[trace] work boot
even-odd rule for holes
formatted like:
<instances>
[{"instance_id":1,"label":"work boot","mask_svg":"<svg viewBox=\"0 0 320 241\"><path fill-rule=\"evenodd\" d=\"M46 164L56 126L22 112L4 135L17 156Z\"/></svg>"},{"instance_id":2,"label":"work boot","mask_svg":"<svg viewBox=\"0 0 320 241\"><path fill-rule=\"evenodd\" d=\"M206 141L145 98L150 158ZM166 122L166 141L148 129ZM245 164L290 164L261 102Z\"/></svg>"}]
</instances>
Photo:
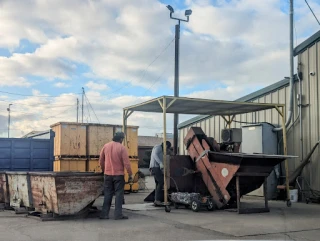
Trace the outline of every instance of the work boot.
<instances>
[{"instance_id":1,"label":"work boot","mask_svg":"<svg viewBox=\"0 0 320 241\"><path fill-rule=\"evenodd\" d=\"M162 202L157 200L155 201L154 202L154 206L162 206Z\"/></svg>"},{"instance_id":2,"label":"work boot","mask_svg":"<svg viewBox=\"0 0 320 241\"><path fill-rule=\"evenodd\" d=\"M109 216L105 215L100 215L99 218L102 219L109 219Z\"/></svg>"},{"instance_id":3,"label":"work boot","mask_svg":"<svg viewBox=\"0 0 320 241\"><path fill-rule=\"evenodd\" d=\"M119 220L128 219L128 216L121 215L123 216L119 217L115 217L115 220Z\"/></svg>"}]
</instances>

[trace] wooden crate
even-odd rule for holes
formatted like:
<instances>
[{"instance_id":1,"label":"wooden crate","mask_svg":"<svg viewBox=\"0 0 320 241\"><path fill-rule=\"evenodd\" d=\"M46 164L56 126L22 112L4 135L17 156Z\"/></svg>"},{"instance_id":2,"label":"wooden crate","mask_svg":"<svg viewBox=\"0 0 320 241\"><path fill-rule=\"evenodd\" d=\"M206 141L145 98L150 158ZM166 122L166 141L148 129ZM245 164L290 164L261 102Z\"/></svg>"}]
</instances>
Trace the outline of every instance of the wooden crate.
<instances>
[{"instance_id":1,"label":"wooden crate","mask_svg":"<svg viewBox=\"0 0 320 241\"><path fill-rule=\"evenodd\" d=\"M127 148L129 157L131 158L135 158L138 157L138 127L136 126L127 126L127 143L123 143ZM115 132L121 132L122 130L122 126L116 126L115 128Z\"/></svg>"},{"instance_id":2,"label":"wooden crate","mask_svg":"<svg viewBox=\"0 0 320 241\"><path fill-rule=\"evenodd\" d=\"M88 155L91 156L99 156L100 152L102 148L106 143L111 142L114 135L114 129L113 125L101 125L103 124L96 125L92 124L94 125L88 125L87 128L88 128L87 132L88 138L87 137L88 143Z\"/></svg>"},{"instance_id":3,"label":"wooden crate","mask_svg":"<svg viewBox=\"0 0 320 241\"><path fill-rule=\"evenodd\" d=\"M88 159L82 158L64 158L62 159L56 159L54 162L54 172L69 171L86 172L86 160Z\"/></svg>"},{"instance_id":4,"label":"wooden crate","mask_svg":"<svg viewBox=\"0 0 320 241\"><path fill-rule=\"evenodd\" d=\"M54 156L86 156L86 125L84 124L68 122L60 122L50 126L55 133L54 144Z\"/></svg>"},{"instance_id":5,"label":"wooden crate","mask_svg":"<svg viewBox=\"0 0 320 241\"><path fill-rule=\"evenodd\" d=\"M122 125L97 124L89 123L60 122L50 126L55 133L54 144L54 156L65 157L98 157L103 146L103 145L111 141L113 137L115 132L122 132ZM127 148L129 157L134 158L138 157L138 126L127 126L127 143L123 143Z\"/></svg>"}]
</instances>

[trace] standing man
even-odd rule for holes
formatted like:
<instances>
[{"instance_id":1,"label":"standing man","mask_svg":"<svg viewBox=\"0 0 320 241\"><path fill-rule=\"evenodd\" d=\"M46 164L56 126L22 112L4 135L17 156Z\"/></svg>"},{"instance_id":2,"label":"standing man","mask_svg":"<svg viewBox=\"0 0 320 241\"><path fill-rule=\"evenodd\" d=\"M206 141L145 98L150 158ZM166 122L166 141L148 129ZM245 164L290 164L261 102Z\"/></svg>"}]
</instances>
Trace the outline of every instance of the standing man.
<instances>
[{"instance_id":1,"label":"standing man","mask_svg":"<svg viewBox=\"0 0 320 241\"><path fill-rule=\"evenodd\" d=\"M163 142L161 145L157 145L153 147L151 155L150 163L149 168L154 176L156 186L155 191L155 198L154 205L157 206L161 206L164 199L163 186L164 186L163 163ZM166 141L167 153L171 147L171 143L168 141Z\"/></svg>"},{"instance_id":2,"label":"standing man","mask_svg":"<svg viewBox=\"0 0 320 241\"><path fill-rule=\"evenodd\" d=\"M115 195L115 210L114 217L116 220L123 219L128 219L128 217L122 214L122 206L124 198L124 188L125 184L124 175L124 168L126 169L129 175L129 179L128 182L132 182L132 172L129 158L128 153L125 146L121 144L123 141L125 136L123 132L119 132L115 134L112 142L105 144L100 153L99 163L101 167L104 172L104 201L102 211L100 217L102 219L109 219L109 214L110 208L112 201L113 195Z\"/></svg>"}]
</instances>

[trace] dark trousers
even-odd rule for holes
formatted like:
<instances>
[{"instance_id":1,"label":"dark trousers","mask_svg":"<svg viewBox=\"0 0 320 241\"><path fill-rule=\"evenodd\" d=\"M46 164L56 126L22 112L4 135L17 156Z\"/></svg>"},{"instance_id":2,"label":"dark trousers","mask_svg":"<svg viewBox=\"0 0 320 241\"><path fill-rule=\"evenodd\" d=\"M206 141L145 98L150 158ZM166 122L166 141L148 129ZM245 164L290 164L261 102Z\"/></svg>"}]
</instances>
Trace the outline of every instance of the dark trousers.
<instances>
[{"instance_id":1,"label":"dark trousers","mask_svg":"<svg viewBox=\"0 0 320 241\"><path fill-rule=\"evenodd\" d=\"M163 190L164 184L164 176L160 168L159 167L156 167L152 168L152 173L153 173L156 185L155 192L155 201L159 201L163 202L164 200L164 194Z\"/></svg>"},{"instance_id":2,"label":"dark trousers","mask_svg":"<svg viewBox=\"0 0 320 241\"><path fill-rule=\"evenodd\" d=\"M109 213L112 201L113 195L115 195L115 210L114 217L117 218L122 217L122 206L124 198L124 186L125 184L124 175L111 176L109 175L104 175L104 201L101 215L104 216L109 216Z\"/></svg>"}]
</instances>

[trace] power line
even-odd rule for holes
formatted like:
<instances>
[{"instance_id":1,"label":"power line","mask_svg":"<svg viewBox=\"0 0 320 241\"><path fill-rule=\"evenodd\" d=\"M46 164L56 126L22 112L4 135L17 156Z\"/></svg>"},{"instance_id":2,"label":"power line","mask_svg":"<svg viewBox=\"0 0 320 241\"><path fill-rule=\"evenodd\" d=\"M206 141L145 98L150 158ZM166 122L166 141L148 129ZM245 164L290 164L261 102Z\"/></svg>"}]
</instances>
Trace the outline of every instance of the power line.
<instances>
[{"instance_id":1,"label":"power line","mask_svg":"<svg viewBox=\"0 0 320 241\"><path fill-rule=\"evenodd\" d=\"M38 97L42 97L44 98L55 97L60 97L62 95L67 94L71 94L69 93L63 93L58 96L49 95L43 96L45 95L30 95L15 93L3 91L0 91L0 93L2 93L21 96ZM80 93L74 93L77 94L82 94Z\"/></svg>"},{"instance_id":2,"label":"power line","mask_svg":"<svg viewBox=\"0 0 320 241\"><path fill-rule=\"evenodd\" d=\"M0 100L0 101L13 104L15 106L21 106L19 105L24 106L34 107L37 106L35 107L44 106L48 106L54 108L66 107L71 106L75 106L73 105L54 105L50 103L38 103L40 102L33 104L25 104L19 103L8 101Z\"/></svg>"},{"instance_id":3,"label":"power line","mask_svg":"<svg viewBox=\"0 0 320 241\"><path fill-rule=\"evenodd\" d=\"M61 112L59 112L59 113L52 116L46 117L48 118L41 119L43 120L47 120L48 119L57 117L57 116L62 114L72 109L74 109L74 105L72 108L69 108Z\"/></svg>"},{"instance_id":4,"label":"power line","mask_svg":"<svg viewBox=\"0 0 320 241\"><path fill-rule=\"evenodd\" d=\"M314 12L309 4L307 0L305 0L305 1L313 15L320 26L320 23Z\"/></svg>"},{"instance_id":5,"label":"power line","mask_svg":"<svg viewBox=\"0 0 320 241\"><path fill-rule=\"evenodd\" d=\"M168 63L165 68L164 70L157 78L151 85L143 94L144 95L158 82L159 82L164 73L166 72L167 68L171 63L168 61Z\"/></svg>"},{"instance_id":6,"label":"power line","mask_svg":"<svg viewBox=\"0 0 320 241\"><path fill-rule=\"evenodd\" d=\"M96 114L88 98L86 94L85 95L85 99L86 97L87 101L89 104L95 116L98 121L98 123L100 123L99 119Z\"/></svg>"},{"instance_id":7,"label":"power line","mask_svg":"<svg viewBox=\"0 0 320 241\"><path fill-rule=\"evenodd\" d=\"M174 37L169 43L169 44L165 46L165 47L151 62L143 72L142 71L142 76L140 80L138 81L140 82L142 81L145 75L145 74L150 66L166 51L173 42L175 39ZM132 80L127 83L126 83L115 90L111 92L107 93L110 94L111 94L116 92L122 89L124 89L122 88L129 85L134 81Z\"/></svg>"},{"instance_id":8,"label":"power line","mask_svg":"<svg viewBox=\"0 0 320 241\"><path fill-rule=\"evenodd\" d=\"M175 39L174 37L170 42L161 52L157 57L156 55L156 57L147 67L144 72L142 77L139 82L142 81L143 77L144 79L145 74L150 66L166 51L173 42Z\"/></svg>"},{"instance_id":9,"label":"power line","mask_svg":"<svg viewBox=\"0 0 320 241\"><path fill-rule=\"evenodd\" d=\"M86 105L88 111L89 119L90 117L90 122L92 122L92 121L89 109L88 104L87 97L85 100L87 104ZM88 120L87 118L87 122L88 124Z\"/></svg>"}]
</instances>

